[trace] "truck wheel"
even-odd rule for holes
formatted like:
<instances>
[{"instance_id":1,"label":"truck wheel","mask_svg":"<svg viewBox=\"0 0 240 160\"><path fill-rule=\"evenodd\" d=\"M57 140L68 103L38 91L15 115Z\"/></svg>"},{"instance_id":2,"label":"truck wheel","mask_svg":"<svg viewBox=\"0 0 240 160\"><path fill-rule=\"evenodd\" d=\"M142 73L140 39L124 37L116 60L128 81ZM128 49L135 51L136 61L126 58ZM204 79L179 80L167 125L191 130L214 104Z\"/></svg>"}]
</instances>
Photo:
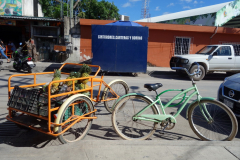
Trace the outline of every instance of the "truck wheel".
<instances>
[{"instance_id":1,"label":"truck wheel","mask_svg":"<svg viewBox=\"0 0 240 160\"><path fill-rule=\"evenodd\" d=\"M199 70L200 70L198 74L193 76L193 80L197 81L202 80L205 76L205 70L203 66L199 65ZM197 65L193 65L191 69L190 68L190 73L197 72Z\"/></svg>"}]
</instances>

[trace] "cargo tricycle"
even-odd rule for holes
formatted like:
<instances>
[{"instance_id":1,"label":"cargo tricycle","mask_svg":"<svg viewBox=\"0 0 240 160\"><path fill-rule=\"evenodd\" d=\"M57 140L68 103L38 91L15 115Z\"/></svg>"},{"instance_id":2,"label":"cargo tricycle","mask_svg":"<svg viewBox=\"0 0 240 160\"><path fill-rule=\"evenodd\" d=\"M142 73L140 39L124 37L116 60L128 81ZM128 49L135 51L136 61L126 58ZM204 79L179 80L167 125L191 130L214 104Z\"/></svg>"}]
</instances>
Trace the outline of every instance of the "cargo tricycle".
<instances>
[{"instance_id":1,"label":"cargo tricycle","mask_svg":"<svg viewBox=\"0 0 240 160\"><path fill-rule=\"evenodd\" d=\"M100 66L70 63L64 63L57 72L43 72L39 73L19 74L10 76L8 80L8 95L9 99L8 104L8 110L9 112L6 118L15 123L21 127L28 128L59 138L60 142L65 143L72 142L83 139L91 128L92 120L97 118L95 114L96 112L95 105L100 102L104 103L106 109L110 112L112 112L112 107L117 99L121 96L127 94L129 90L127 83L119 79L112 81L108 84L102 80L105 72L101 70ZM72 73L68 73L62 71L65 66L76 66L83 68L83 65L97 70L93 76L90 75L86 76L86 74L79 71L79 76L74 76L70 77ZM26 76L32 76L33 84L14 86L11 85L12 78L23 77ZM37 83L37 78L41 75L48 75L54 74L54 80L48 83ZM56 78L57 73L61 75L69 76L67 79ZM95 78L100 73L102 78ZM93 95L95 87L96 88L95 92L96 96ZM102 90L102 86L106 87ZM57 89L53 91L54 88Z\"/></svg>"}]
</instances>

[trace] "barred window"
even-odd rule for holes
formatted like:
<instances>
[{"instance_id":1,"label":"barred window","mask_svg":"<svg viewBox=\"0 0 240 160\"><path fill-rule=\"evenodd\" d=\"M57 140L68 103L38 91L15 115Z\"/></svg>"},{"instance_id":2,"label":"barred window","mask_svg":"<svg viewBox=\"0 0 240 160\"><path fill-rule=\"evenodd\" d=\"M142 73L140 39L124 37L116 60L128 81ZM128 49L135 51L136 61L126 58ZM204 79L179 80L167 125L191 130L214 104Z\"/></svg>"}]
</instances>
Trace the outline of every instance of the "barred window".
<instances>
[{"instance_id":1,"label":"barred window","mask_svg":"<svg viewBox=\"0 0 240 160\"><path fill-rule=\"evenodd\" d=\"M174 54L177 55L182 55L189 54L191 39L191 38L180 37L176 37L175 44L175 49Z\"/></svg>"},{"instance_id":2,"label":"barred window","mask_svg":"<svg viewBox=\"0 0 240 160\"><path fill-rule=\"evenodd\" d=\"M240 45L233 45L234 51L236 56L240 56Z\"/></svg>"}]
</instances>

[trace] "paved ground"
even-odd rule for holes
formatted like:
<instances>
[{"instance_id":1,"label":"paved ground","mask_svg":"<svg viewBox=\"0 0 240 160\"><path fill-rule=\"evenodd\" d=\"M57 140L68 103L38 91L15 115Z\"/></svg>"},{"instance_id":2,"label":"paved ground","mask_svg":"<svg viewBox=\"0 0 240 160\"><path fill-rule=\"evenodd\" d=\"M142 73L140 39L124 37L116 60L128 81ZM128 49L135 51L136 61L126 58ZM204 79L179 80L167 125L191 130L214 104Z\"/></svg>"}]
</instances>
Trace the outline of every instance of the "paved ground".
<instances>
[{"instance_id":1,"label":"paved ground","mask_svg":"<svg viewBox=\"0 0 240 160\"><path fill-rule=\"evenodd\" d=\"M119 140L115 141L105 140L98 141L88 140L84 140L79 142L69 144L47 147L40 148L28 147L12 147L8 145L4 144L0 145L1 160L15 159L22 160L42 159L43 160L55 159L66 160L78 159L85 160L129 160L142 159L157 160L161 159L168 160L236 160L240 158L239 150L240 148L240 142L206 142L198 141L200 142L186 141L127 141Z\"/></svg>"},{"instance_id":2,"label":"paved ground","mask_svg":"<svg viewBox=\"0 0 240 160\"><path fill-rule=\"evenodd\" d=\"M111 128L111 123L109 120L111 115L106 112L102 103L97 107L98 111L98 121L94 121L93 126L89 133L84 140L69 144L62 145L58 140L40 133L31 130L29 131L18 129L15 126L11 124L8 132L9 136L0 137L0 149L1 159L81 159L151 159L159 159L161 158L170 160L187 159L240 159L240 148L239 133L236 140L229 142L205 142L201 141L193 134L188 135L184 134L189 126L187 123L183 123L179 129L167 133L165 137L161 137L156 133L151 140L145 141L129 141L121 140ZM141 74L139 78L155 77L155 79L148 78L150 82L156 82L159 78L163 81L170 81L173 77L171 76L172 72L170 68L154 67L147 67L148 74ZM8 74L6 75L16 74L16 72L12 71L12 64L4 63L2 67L5 69L0 74L0 84L0 99L2 104L7 102L1 97L6 97L4 86L2 86L2 82L6 83L5 78L1 77L1 74ZM56 69L62 64L56 64L41 62L39 62L33 72L39 72ZM0 132L2 127L9 122L4 119L7 114L6 109L0 108ZM219 84L225 78L215 74L210 81L214 80ZM202 86L211 87L207 77L205 82L200 82L199 85ZM180 79L177 84L173 84L173 88L177 85L184 85L185 79ZM131 78L124 78L132 85L136 82ZM20 79L15 82L27 83L29 79ZM135 86L131 87L132 91L139 89L143 91L143 88ZM119 75L114 75L113 79L117 79ZM186 121L184 118L181 123ZM10 73L6 72L10 69ZM111 80L110 76L107 80ZM99 134L95 134L97 130ZM45 77L49 79L51 77Z\"/></svg>"}]
</instances>

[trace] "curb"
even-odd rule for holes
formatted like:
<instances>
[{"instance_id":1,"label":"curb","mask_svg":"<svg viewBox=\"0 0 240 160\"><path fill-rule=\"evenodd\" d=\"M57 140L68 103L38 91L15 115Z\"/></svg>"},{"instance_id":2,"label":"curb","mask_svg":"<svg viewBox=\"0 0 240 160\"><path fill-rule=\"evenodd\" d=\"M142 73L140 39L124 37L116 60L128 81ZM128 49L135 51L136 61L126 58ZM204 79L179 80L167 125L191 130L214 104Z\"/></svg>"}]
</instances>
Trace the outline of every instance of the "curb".
<instances>
[{"instance_id":1,"label":"curb","mask_svg":"<svg viewBox=\"0 0 240 160\"><path fill-rule=\"evenodd\" d=\"M63 63L55 63L39 62L35 62L36 66L36 67L33 68L33 72L39 72L54 71L54 69L59 69L60 67ZM165 71L163 72L173 71L170 68L166 67L147 67L147 71L145 72L135 72L137 73L133 72L132 74L137 77L138 73L139 75L142 74L146 74L148 75L154 72L158 72ZM1 65L0 66L0 70L16 70L13 67L13 60L11 63L7 63L5 62ZM72 68L71 67L66 67L68 66L64 67L65 68Z\"/></svg>"}]
</instances>

